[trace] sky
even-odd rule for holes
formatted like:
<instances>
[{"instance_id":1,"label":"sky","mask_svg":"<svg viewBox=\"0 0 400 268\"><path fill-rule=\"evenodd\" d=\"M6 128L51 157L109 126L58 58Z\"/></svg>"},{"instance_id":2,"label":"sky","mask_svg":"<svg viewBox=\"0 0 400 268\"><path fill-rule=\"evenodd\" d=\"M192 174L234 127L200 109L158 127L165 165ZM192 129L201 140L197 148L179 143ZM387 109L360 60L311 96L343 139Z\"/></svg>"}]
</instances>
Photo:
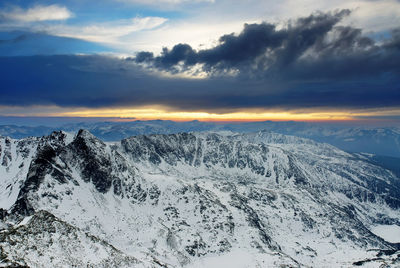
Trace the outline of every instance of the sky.
<instances>
[{"instance_id":1,"label":"sky","mask_svg":"<svg viewBox=\"0 0 400 268\"><path fill-rule=\"evenodd\" d=\"M349 120L380 121L399 123L400 117L400 0L283 0L279 1L233 0L80 0L56 1L2 0L0 6L0 116L122 118L146 120L155 119L181 120L228 121L294 120L303 121L344 121Z\"/></svg>"}]
</instances>

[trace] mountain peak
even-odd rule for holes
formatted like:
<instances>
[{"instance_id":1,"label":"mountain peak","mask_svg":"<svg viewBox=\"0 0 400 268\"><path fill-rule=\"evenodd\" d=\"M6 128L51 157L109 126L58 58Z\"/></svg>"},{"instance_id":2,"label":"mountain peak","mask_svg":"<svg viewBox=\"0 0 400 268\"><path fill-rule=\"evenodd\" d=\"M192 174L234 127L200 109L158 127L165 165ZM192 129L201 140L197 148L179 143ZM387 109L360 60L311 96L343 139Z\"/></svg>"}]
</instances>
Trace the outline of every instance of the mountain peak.
<instances>
[{"instance_id":1,"label":"mountain peak","mask_svg":"<svg viewBox=\"0 0 400 268\"><path fill-rule=\"evenodd\" d=\"M95 137L92 133L85 129L79 129L79 131L77 133L76 137L83 138L95 138Z\"/></svg>"}]
</instances>

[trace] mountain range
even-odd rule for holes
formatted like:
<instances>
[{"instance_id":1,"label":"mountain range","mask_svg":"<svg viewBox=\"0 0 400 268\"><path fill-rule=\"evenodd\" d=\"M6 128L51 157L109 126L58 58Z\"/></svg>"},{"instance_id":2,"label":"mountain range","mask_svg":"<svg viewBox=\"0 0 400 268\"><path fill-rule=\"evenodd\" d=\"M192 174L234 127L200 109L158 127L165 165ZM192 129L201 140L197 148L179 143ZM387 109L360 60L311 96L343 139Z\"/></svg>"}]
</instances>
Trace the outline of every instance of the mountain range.
<instances>
[{"instance_id":1,"label":"mountain range","mask_svg":"<svg viewBox=\"0 0 400 268\"><path fill-rule=\"evenodd\" d=\"M177 122L165 120L155 120L151 121L111 122L95 122L60 124L56 126L30 126L6 124L0 125L0 135L15 138L23 138L31 136L37 136L48 135L55 129L70 132L76 132L80 129L86 129L99 138L105 141L116 141L137 135L156 134L170 134L182 132L227 131L243 133L260 131L265 130L287 135L292 135L300 137L307 138L324 143L328 143L345 151L352 152L360 152L383 156L400 158L400 128L396 127L374 127L341 125L337 124L297 122L292 121L286 122L274 122L270 121L258 122L226 123L220 123L193 121L185 122Z\"/></svg>"},{"instance_id":2,"label":"mountain range","mask_svg":"<svg viewBox=\"0 0 400 268\"><path fill-rule=\"evenodd\" d=\"M400 265L400 239L382 231L400 229L400 179L395 173L375 163L366 155L346 152L326 143L320 143L307 139L264 131L245 133L235 133L231 131L141 135L125 138L119 141L105 142L83 128L76 133L57 131L46 136L17 139L0 137L0 202L1 212L0 253L1 265L9 267L223 267L334 267Z\"/></svg>"}]
</instances>

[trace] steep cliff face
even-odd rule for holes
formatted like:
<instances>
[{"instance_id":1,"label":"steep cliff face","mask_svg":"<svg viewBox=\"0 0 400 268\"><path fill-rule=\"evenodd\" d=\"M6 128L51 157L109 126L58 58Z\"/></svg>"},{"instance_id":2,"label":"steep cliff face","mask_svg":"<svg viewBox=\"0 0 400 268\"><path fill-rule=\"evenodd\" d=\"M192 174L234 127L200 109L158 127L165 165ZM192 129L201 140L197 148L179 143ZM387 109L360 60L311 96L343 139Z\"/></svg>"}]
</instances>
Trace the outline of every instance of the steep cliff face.
<instances>
[{"instance_id":1,"label":"steep cliff face","mask_svg":"<svg viewBox=\"0 0 400 268\"><path fill-rule=\"evenodd\" d=\"M305 265L314 266L332 264L350 265L363 259L373 260L375 254L368 249L390 250L396 252L400 245L387 242L370 231L372 226L383 224L400 225L400 180L392 173L373 164L358 156L346 153L332 146L294 137L265 132L242 134L194 133L136 136L113 143L105 143L82 129L74 137L58 131L46 137L17 140L1 138L0 159L7 162L1 169L1 190L3 228L10 228L26 217L37 215L38 211L46 211L61 221L115 247L116 251L136 259L145 260L142 265L199 266L210 265L215 258L223 260L233 254L246 256L250 266ZM1 246L4 252L11 252L3 235ZM25 263L37 261L29 254Z\"/></svg>"},{"instance_id":2,"label":"steep cliff face","mask_svg":"<svg viewBox=\"0 0 400 268\"><path fill-rule=\"evenodd\" d=\"M0 137L0 176L1 180L0 187L0 204L3 209L9 209L15 202L19 194L21 187L26 181L29 168L33 159L36 155L40 138L30 138L19 140L14 140L7 137Z\"/></svg>"}]
</instances>

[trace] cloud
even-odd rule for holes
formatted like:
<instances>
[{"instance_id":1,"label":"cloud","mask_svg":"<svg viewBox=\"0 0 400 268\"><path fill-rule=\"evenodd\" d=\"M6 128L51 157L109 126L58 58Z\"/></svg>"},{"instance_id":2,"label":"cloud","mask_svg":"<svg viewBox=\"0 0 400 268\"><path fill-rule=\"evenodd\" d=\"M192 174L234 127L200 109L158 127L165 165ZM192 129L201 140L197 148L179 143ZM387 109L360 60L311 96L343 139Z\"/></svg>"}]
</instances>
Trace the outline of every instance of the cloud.
<instances>
[{"instance_id":1,"label":"cloud","mask_svg":"<svg viewBox=\"0 0 400 268\"><path fill-rule=\"evenodd\" d=\"M68 37L81 39L93 42L108 43L117 43L119 38L137 32L145 30L153 29L165 23L168 19L160 17L134 17L136 18L118 20L86 25L75 26L61 25L54 25L38 26L36 30L42 30L51 34L58 36Z\"/></svg>"},{"instance_id":2,"label":"cloud","mask_svg":"<svg viewBox=\"0 0 400 268\"><path fill-rule=\"evenodd\" d=\"M48 21L65 20L73 16L73 13L65 7L54 4L52 5L44 6L38 5L27 9L23 9L18 7L9 8L9 9L0 11L0 20L7 20L25 22L33 22Z\"/></svg>"},{"instance_id":3,"label":"cloud","mask_svg":"<svg viewBox=\"0 0 400 268\"><path fill-rule=\"evenodd\" d=\"M0 56L18 56L41 55L73 54L76 53L86 53L113 52L110 48L98 44L78 39L54 36L43 33L36 33L20 31L15 31L11 32L0 32L1 39L0 40Z\"/></svg>"},{"instance_id":4,"label":"cloud","mask_svg":"<svg viewBox=\"0 0 400 268\"><path fill-rule=\"evenodd\" d=\"M146 5L158 5L156 6L168 4L169 5L176 5L190 3L203 3L201 2L209 3L213 3L216 1L214 0L119 0L119 1L128 3Z\"/></svg>"},{"instance_id":5,"label":"cloud","mask_svg":"<svg viewBox=\"0 0 400 268\"><path fill-rule=\"evenodd\" d=\"M209 49L194 51L189 44L177 44L171 50L164 48L160 56L154 57L147 53L147 57L143 58L144 52L139 52L137 56L136 62L145 62L152 63L156 68L172 70L180 63L187 67L197 64L204 64L204 69L208 71L216 71L220 69L240 68L241 65L246 65L245 68L251 67L256 61L264 63L265 67L258 65L254 67L264 69L273 64L272 60L278 65L283 65L288 64L296 58L300 56L309 48L318 42L340 21L342 17L351 13L347 9L333 14L329 13L318 13L305 18L301 18L288 24L287 28L278 30L276 25L264 22L259 24L245 24L243 31L239 35L231 34L220 36L218 45Z\"/></svg>"},{"instance_id":6,"label":"cloud","mask_svg":"<svg viewBox=\"0 0 400 268\"><path fill-rule=\"evenodd\" d=\"M271 79L246 79L235 77L212 77L204 79L166 78L149 72L130 62L120 59L102 56L34 56L30 57L0 57L0 105L13 106L44 105L54 105L60 107L87 107L91 108L112 107L136 107L158 105L174 110L191 111L224 112L231 112L239 109L275 109L332 108L338 109L357 108L377 108L400 107L400 81L399 76L386 76L379 73L371 75L367 78L342 79L313 81L296 81L292 79L278 81Z\"/></svg>"},{"instance_id":7,"label":"cloud","mask_svg":"<svg viewBox=\"0 0 400 268\"><path fill-rule=\"evenodd\" d=\"M364 33L369 34L369 31L386 31L400 24L400 2L396 0L335 0L329 1L307 0L301 0L300 5L298 0L266 1L252 0L245 1L237 0L219 0L211 3L206 1L195 2L191 1L157 0L143 1L145 0L133 1L126 0L102 1L95 7L75 1L66 3L58 2L60 5L66 5L75 12L74 20L60 21L23 22L19 21L7 21L8 26L1 22L0 28L4 30L15 29L26 31L43 31L51 34L83 39L103 43L105 42L122 53L130 53L140 51L149 51L159 54L163 46L171 47L179 43L188 43L195 49L202 49L212 47L223 34L240 31L244 23L259 23L264 20L275 25L279 25L286 20L308 15L315 10L327 11L339 8L349 9L353 12L341 21L340 25L350 25L355 28L363 29ZM169 19L153 28L149 27L139 31L134 31L126 35L116 37L112 35L114 26L116 28L115 33L124 31L119 27L132 25L131 19L121 20L117 17L121 13L125 19L129 14L152 18L164 17ZM2 11L8 11L13 10L9 8ZM112 34L108 37L107 32Z\"/></svg>"},{"instance_id":8,"label":"cloud","mask_svg":"<svg viewBox=\"0 0 400 268\"><path fill-rule=\"evenodd\" d=\"M170 49L164 48L161 54L157 56L150 52L144 51L137 53L136 57L128 59L137 63L146 64L160 70L176 73L201 65L203 71L212 76L234 71L243 77L255 77L267 79L303 80L340 79L355 77L361 78L373 74L381 74L385 73L398 74L400 69L399 30L393 30L391 37L382 43L378 43L369 37L363 35L361 29L339 25L342 19L350 14L350 10L343 10L332 13L315 13L309 16L290 21L283 28L271 23L245 24L244 29L238 35L230 34L221 36L217 45L208 49L195 50L188 44L177 44Z\"/></svg>"},{"instance_id":9,"label":"cloud","mask_svg":"<svg viewBox=\"0 0 400 268\"><path fill-rule=\"evenodd\" d=\"M396 0L368 0L362 1L359 0L355 1L349 1L341 5L343 8L347 8L352 10L352 16L345 20L345 22L352 25L356 25L368 31L385 31L399 26L400 22L400 1Z\"/></svg>"},{"instance_id":10,"label":"cloud","mask_svg":"<svg viewBox=\"0 0 400 268\"><path fill-rule=\"evenodd\" d=\"M333 0L329 1L309 0L291 0L273 1L267 0L263 1L255 0L219 0L211 4L198 5L194 7L185 7L177 9L179 13L185 16L177 18L171 17L169 22L159 28L149 31L143 31L124 40L126 46L132 51L149 51L158 54L163 46L171 48L176 44L187 43L194 49L202 49L212 47L223 34L234 32L238 33L245 22L249 24L265 21L280 27L287 20L307 16L315 10L325 12L337 9L351 9L351 14L340 21L337 26L351 25L352 27L362 29L364 34L369 34L373 31L387 31L400 25L400 2L396 0ZM162 7L161 3L153 8Z\"/></svg>"},{"instance_id":11,"label":"cloud","mask_svg":"<svg viewBox=\"0 0 400 268\"><path fill-rule=\"evenodd\" d=\"M223 35L215 46L197 50L186 44L178 44L170 49L164 49L160 55L144 51L128 60L97 55L87 56L56 56L0 57L0 105L13 106L42 105L54 105L58 107L86 107L90 108L113 107L136 107L158 105L174 110L191 111L223 112L247 109L360 109L400 107L400 29L393 30L386 39L378 42L363 34L363 30L341 24L341 20L350 14L348 10L329 13L317 13L287 22L284 27L268 22L247 24L241 33ZM202 79L189 79L175 75L161 76L159 71L179 74L198 67L209 75Z\"/></svg>"},{"instance_id":12,"label":"cloud","mask_svg":"<svg viewBox=\"0 0 400 268\"><path fill-rule=\"evenodd\" d=\"M194 48L202 48L211 47L218 39L221 35L232 32L237 32L241 30L246 20L226 21L213 22L211 18L200 18L196 19L192 18L170 18L167 22L156 28L150 30L138 32L124 39L124 43L122 44L121 48L132 53L144 50L159 54L164 46L171 47L179 43L189 43ZM209 24L213 25L211 28Z\"/></svg>"},{"instance_id":13,"label":"cloud","mask_svg":"<svg viewBox=\"0 0 400 268\"><path fill-rule=\"evenodd\" d=\"M141 31L153 29L158 27L165 23L168 19L160 17L134 17L134 18L100 22L98 23L90 23L77 25L73 25L53 23L48 24L46 23L33 23L27 24L23 22L7 22L0 24L0 31L19 31L36 33L77 39L122 47L124 42L119 39Z\"/></svg>"}]
</instances>

